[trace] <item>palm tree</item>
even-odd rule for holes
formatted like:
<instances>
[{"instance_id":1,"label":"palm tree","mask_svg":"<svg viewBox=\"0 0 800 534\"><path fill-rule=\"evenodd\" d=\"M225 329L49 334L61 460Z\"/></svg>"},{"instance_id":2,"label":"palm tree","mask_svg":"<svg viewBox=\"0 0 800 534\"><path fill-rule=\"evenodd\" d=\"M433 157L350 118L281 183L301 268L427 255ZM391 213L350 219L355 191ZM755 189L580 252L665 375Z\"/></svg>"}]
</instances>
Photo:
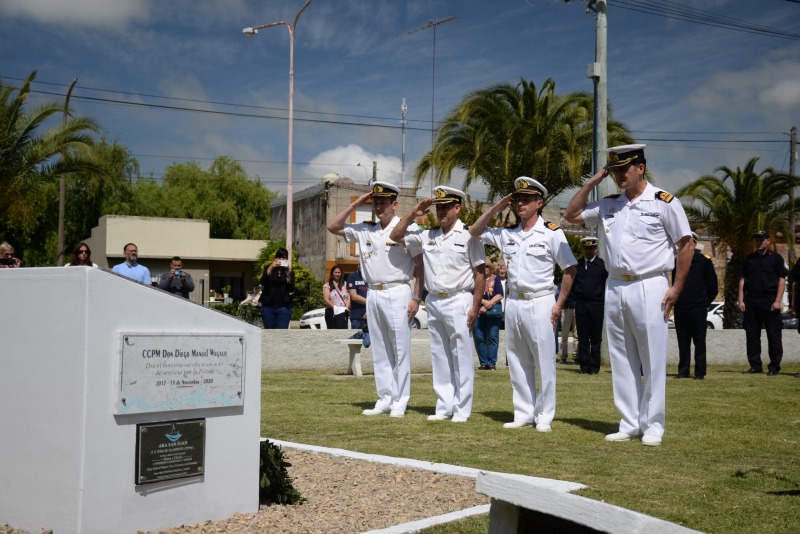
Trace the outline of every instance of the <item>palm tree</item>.
<instances>
[{"instance_id":1,"label":"palm tree","mask_svg":"<svg viewBox=\"0 0 800 534\"><path fill-rule=\"evenodd\" d=\"M91 161L91 149L94 140L90 134L99 130L94 121L86 117L70 117L65 121L60 120L44 131L44 124L48 119L61 116L63 109L59 104L50 101L26 111L25 105L31 91L30 85L37 75L35 70L29 75L20 88L5 85L0 79L0 189L3 193L0 197L0 233L22 235L31 231L40 215L37 204L43 186L52 183L63 174L79 172L98 172L100 168Z\"/></svg>"},{"instance_id":2,"label":"palm tree","mask_svg":"<svg viewBox=\"0 0 800 534\"><path fill-rule=\"evenodd\" d=\"M752 158L744 167L733 170L725 166L718 167L714 172L723 172L722 176L706 175L683 187L676 195L684 199L691 199L693 203L685 202L685 211L692 222L705 228L708 233L716 236L730 257L725 269L725 299L724 322L726 328L738 323L737 303L739 270L744 257L753 250L752 234L759 229L766 229L774 236L779 233L788 236L788 226L791 214L800 212L790 198L790 192L800 185L800 179L768 168L759 173L754 169L759 158Z\"/></svg>"},{"instance_id":3,"label":"palm tree","mask_svg":"<svg viewBox=\"0 0 800 534\"><path fill-rule=\"evenodd\" d=\"M523 175L531 176L543 182L552 197L567 188L581 184L581 176L591 171L593 101L586 92L577 92L562 96L555 94L555 82L548 78L538 92L534 83L521 79L517 85L503 83L469 93L444 119L434 146L422 159L415 170L416 185L420 184L429 170L435 167L435 182L448 183L454 170L460 168L466 171L464 190L477 180L487 185L490 200L512 191L514 179ZM623 124L609 120L609 137L612 144L632 142Z\"/></svg>"}]
</instances>

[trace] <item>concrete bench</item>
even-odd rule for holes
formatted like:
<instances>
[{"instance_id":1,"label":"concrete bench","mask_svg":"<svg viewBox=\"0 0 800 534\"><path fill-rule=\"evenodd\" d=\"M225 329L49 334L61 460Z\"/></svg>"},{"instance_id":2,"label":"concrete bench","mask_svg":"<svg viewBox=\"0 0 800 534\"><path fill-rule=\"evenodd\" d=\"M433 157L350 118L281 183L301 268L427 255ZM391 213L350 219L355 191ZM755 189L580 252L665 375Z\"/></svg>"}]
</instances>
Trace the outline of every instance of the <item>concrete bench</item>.
<instances>
[{"instance_id":1,"label":"concrete bench","mask_svg":"<svg viewBox=\"0 0 800 534\"><path fill-rule=\"evenodd\" d=\"M349 350L349 362L347 374L358 376L363 376L361 365L361 351L363 347L363 343L361 339L344 339L336 341L338 344L347 346ZM412 337L411 344L429 343L428 339L413 339Z\"/></svg>"},{"instance_id":2,"label":"concrete bench","mask_svg":"<svg viewBox=\"0 0 800 534\"><path fill-rule=\"evenodd\" d=\"M475 491L491 497L489 534L528 532L573 532L632 533L687 534L699 532L679 525L607 503L568 493L585 486L570 482L536 478L510 474L483 471L478 474Z\"/></svg>"}]
</instances>

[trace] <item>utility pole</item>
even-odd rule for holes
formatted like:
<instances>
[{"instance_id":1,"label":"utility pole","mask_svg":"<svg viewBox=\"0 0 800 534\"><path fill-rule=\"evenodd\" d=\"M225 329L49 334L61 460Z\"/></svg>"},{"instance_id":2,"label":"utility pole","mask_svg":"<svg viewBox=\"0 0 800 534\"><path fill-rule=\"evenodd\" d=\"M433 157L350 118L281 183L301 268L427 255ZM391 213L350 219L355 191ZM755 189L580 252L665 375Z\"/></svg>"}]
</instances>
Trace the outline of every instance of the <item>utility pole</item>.
<instances>
[{"instance_id":1,"label":"utility pole","mask_svg":"<svg viewBox=\"0 0 800 534\"><path fill-rule=\"evenodd\" d=\"M373 170L372 176L372 180L370 181L374 182L377 181L377 161L373 161L372 172Z\"/></svg>"},{"instance_id":2,"label":"utility pole","mask_svg":"<svg viewBox=\"0 0 800 534\"><path fill-rule=\"evenodd\" d=\"M793 126L790 130L789 175L796 178L797 145L797 127ZM795 229L796 221L793 210L789 222L789 234L788 245L788 258L790 264L794 264L797 260L795 251L796 233ZM790 188L790 207L793 209L795 199L794 188Z\"/></svg>"},{"instance_id":3,"label":"utility pole","mask_svg":"<svg viewBox=\"0 0 800 534\"><path fill-rule=\"evenodd\" d=\"M65 236L65 214L66 192L66 175L62 174L60 178L59 193L59 214L58 223L57 246L57 266L64 266ZM63 124L66 128L69 110L68 111L71 94L77 82L77 77L71 84L68 90L63 111ZM66 159L67 155L65 151L62 154L62 161Z\"/></svg>"},{"instance_id":4,"label":"utility pole","mask_svg":"<svg viewBox=\"0 0 800 534\"><path fill-rule=\"evenodd\" d=\"M404 96L402 100L401 111L402 152L401 159L401 185L400 183L401 190L404 185L406 164L406 129L407 121L406 117L407 111L406 99Z\"/></svg>"}]
</instances>

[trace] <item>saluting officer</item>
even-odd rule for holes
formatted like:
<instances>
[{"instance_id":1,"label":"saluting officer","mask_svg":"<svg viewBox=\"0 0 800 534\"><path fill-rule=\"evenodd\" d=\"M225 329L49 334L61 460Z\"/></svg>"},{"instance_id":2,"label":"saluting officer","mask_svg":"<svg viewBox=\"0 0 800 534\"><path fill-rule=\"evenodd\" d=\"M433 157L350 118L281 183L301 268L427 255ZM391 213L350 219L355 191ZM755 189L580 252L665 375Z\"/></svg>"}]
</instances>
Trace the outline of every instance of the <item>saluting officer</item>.
<instances>
[{"instance_id":1,"label":"saluting officer","mask_svg":"<svg viewBox=\"0 0 800 534\"><path fill-rule=\"evenodd\" d=\"M485 279L485 251L481 242L469 234L467 226L458 218L465 195L461 190L438 185L434 191L434 198L422 200L395 226L390 235L390 239L408 246L422 249L427 294L426 302L432 361L433 384L437 399L435 414L429 416L427 420L440 421L450 418L453 423L467 422L471 414L473 402L474 372L471 332L480 309ZM407 230L416 218L426 215L431 205L435 206L439 226L424 230L419 229Z\"/></svg>"},{"instance_id":2,"label":"saluting officer","mask_svg":"<svg viewBox=\"0 0 800 534\"><path fill-rule=\"evenodd\" d=\"M599 374L601 359L601 349L604 313L604 299L606 282L608 275L603 259L597 256L597 237L586 237L581 240L583 251L583 256L578 262L572 292L575 298L575 306L578 340L579 361L581 374Z\"/></svg>"},{"instance_id":3,"label":"saluting officer","mask_svg":"<svg viewBox=\"0 0 800 534\"><path fill-rule=\"evenodd\" d=\"M674 320L679 352L679 361L677 378L690 378L691 346L693 341L695 349L695 379L704 379L706 372L706 343L708 307L716 296L718 292L718 280L711 257L701 252L696 233L691 232L692 240L696 247L686 279L683 290L675 305Z\"/></svg>"},{"instance_id":4,"label":"saluting officer","mask_svg":"<svg viewBox=\"0 0 800 534\"><path fill-rule=\"evenodd\" d=\"M694 250L688 221L680 201L667 192L656 188L645 180L646 163L643 143L609 148L609 164L587 181L569 203L564 216L566 220L589 227L600 226L605 234L604 245L606 262L609 273L606 289L605 314L615 404L622 416L618 432L605 436L607 441L624 441L641 436L643 445L656 446L661 445L665 422L665 397L667 346L667 319L683 287ZM588 193L608 175L610 170L622 194L613 195L587 205ZM670 288L667 274L676 266L674 283ZM642 371L645 377L644 388L641 379ZM674 251L677 246L677 268Z\"/></svg>"},{"instance_id":5,"label":"saluting officer","mask_svg":"<svg viewBox=\"0 0 800 534\"><path fill-rule=\"evenodd\" d=\"M421 251L404 246L391 240L389 235L401 219L395 215L399 188L387 182L375 181L371 191L361 196L331 220L327 227L331 233L345 237L347 243L358 243L360 270L369 288L367 295L367 310L374 362L374 372L378 399L374 408L364 410L361 414L371 416L389 413L390 417L404 417L410 395L410 340L411 336L409 323L418 310L423 276ZM346 224L351 213L359 207L368 203L371 199L377 222ZM410 284L411 278L416 278L413 296Z\"/></svg>"},{"instance_id":6,"label":"saluting officer","mask_svg":"<svg viewBox=\"0 0 800 534\"><path fill-rule=\"evenodd\" d=\"M783 352L782 345L782 323L780 315L788 270L781 255L770 250L770 233L764 229L753 233L756 251L747 256L741 266L738 296L739 306L744 315L743 324L746 335L747 358L751 368L744 373L755 374L763 372L761 357L761 332L762 324L766 332L770 362L768 376L774 376L779 374Z\"/></svg>"},{"instance_id":7,"label":"saluting officer","mask_svg":"<svg viewBox=\"0 0 800 534\"><path fill-rule=\"evenodd\" d=\"M544 221L540 214L548 191L540 182L528 177L519 177L514 181L515 191L502 199L483 214L469 230L472 235L500 249L507 268L507 288L505 324L508 363L513 391L514 421L504 424L504 428L518 428L535 424L538 432L549 432L555 414L556 402L555 341L554 330L573 283L576 262L563 231L555 224ZM514 202L520 223L512 228L487 228L488 221ZM554 267L556 263L564 270L561 290L557 301L554 296ZM541 390L537 396L535 381L538 371Z\"/></svg>"}]
</instances>

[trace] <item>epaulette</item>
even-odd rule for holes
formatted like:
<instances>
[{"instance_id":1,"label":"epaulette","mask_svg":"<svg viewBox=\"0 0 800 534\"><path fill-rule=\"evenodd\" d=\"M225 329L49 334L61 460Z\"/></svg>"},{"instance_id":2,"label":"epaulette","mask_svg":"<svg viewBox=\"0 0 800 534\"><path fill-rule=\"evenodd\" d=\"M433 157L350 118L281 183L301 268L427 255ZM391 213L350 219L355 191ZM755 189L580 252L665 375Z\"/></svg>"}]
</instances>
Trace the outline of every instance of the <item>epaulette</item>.
<instances>
[{"instance_id":1,"label":"epaulette","mask_svg":"<svg viewBox=\"0 0 800 534\"><path fill-rule=\"evenodd\" d=\"M702 253L703 256L708 259L711 260L712 258L711 256L705 253Z\"/></svg>"},{"instance_id":2,"label":"epaulette","mask_svg":"<svg viewBox=\"0 0 800 534\"><path fill-rule=\"evenodd\" d=\"M517 223L511 224L507 224L507 225L503 227L507 229L512 229L517 228L520 224L518 221Z\"/></svg>"},{"instance_id":3,"label":"epaulette","mask_svg":"<svg viewBox=\"0 0 800 534\"><path fill-rule=\"evenodd\" d=\"M603 198L610 199L615 199L619 197L620 195L620 193L616 193L618 194L612 194L605 197Z\"/></svg>"},{"instance_id":4,"label":"epaulette","mask_svg":"<svg viewBox=\"0 0 800 534\"><path fill-rule=\"evenodd\" d=\"M558 230L560 227L554 223L545 221L544 224L545 227L553 231Z\"/></svg>"},{"instance_id":5,"label":"epaulette","mask_svg":"<svg viewBox=\"0 0 800 534\"><path fill-rule=\"evenodd\" d=\"M674 196L671 194L665 191L657 191L655 194L655 198L656 198L663 201L667 203L669 203L673 200Z\"/></svg>"},{"instance_id":6,"label":"epaulette","mask_svg":"<svg viewBox=\"0 0 800 534\"><path fill-rule=\"evenodd\" d=\"M369 220L365 220L361 222L364 224L374 224L377 222L375 221Z\"/></svg>"}]
</instances>

